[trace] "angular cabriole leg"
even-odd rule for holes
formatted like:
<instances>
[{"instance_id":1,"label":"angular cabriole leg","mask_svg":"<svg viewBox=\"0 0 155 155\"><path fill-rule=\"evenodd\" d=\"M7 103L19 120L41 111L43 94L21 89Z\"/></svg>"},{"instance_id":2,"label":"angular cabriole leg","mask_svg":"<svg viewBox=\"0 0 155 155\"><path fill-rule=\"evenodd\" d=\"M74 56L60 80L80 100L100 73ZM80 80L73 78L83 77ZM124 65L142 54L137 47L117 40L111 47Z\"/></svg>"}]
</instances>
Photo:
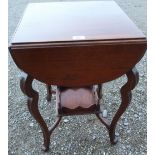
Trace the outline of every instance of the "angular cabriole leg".
<instances>
[{"instance_id":1,"label":"angular cabriole leg","mask_svg":"<svg viewBox=\"0 0 155 155\"><path fill-rule=\"evenodd\" d=\"M33 89L32 87L32 83L34 79L34 78L29 75L25 75L27 76L21 78L20 83L21 90L22 90L24 94L28 96L28 108L31 114L39 124L41 128L43 133L44 141L43 150L46 151L49 149L50 139L50 134L47 126L44 120L39 111L38 106L38 100L39 96L38 92Z\"/></svg>"},{"instance_id":2,"label":"angular cabriole leg","mask_svg":"<svg viewBox=\"0 0 155 155\"><path fill-rule=\"evenodd\" d=\"M120 91L122 100L121 104L112 121L109 128L109 133L111 144L116 144L117 140L115 136L115 130L117 123L119 119L125 111L126 109L129 105L131 101L132 95L131 90L133 90L137 84L139 80L139 76L138 72L135 67L134 68L130 70L126 73L127 79L127 83L122 87Z\"/></svg>"}]
</instances>

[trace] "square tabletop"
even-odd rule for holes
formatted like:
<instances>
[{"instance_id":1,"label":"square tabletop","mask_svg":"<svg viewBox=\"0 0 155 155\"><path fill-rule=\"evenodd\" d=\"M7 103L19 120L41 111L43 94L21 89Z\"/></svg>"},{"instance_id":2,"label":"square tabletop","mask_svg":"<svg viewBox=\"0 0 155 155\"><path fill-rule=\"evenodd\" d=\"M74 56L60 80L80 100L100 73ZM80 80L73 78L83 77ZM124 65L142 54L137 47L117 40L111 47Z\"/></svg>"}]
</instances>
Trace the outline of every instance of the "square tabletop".
<instances>
[{"instance_id":1,"label":"square tabletop","mask_svg":"<svg viewBox=\"0 0 155 155\"><path fill-rule=\"evenodd\" d=\"M11 42L13 44L37 43L52 42L60 42L84 40L100 40L133 39L141 39L146 37L143 34L129 18L114 1L87 1L83 2L59 2L33 3L29 3L18 26Z\"/></svg>"}]
</instances>

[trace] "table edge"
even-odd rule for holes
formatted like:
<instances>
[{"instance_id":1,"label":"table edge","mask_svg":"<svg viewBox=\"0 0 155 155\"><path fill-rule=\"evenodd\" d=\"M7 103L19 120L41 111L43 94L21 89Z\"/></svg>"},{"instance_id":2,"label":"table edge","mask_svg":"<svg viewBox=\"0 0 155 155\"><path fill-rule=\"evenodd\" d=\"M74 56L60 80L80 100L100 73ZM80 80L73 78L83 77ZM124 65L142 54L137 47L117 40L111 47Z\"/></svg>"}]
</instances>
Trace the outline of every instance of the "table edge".
<instances>
[{"instance_id":1,"label":"table edge","mask_svg":"<svg viewBox=\"0 0 155 155\"><path fill-rule=\"evenodd\" d=\"M88 40L82 41L84 40L76 41L67 41L51 42L41 42L25 43L11 43L9 44L9 48L19 49L24 48L44 48L44 47L46 48L51 46L54 47L58 47L62 46L60 47L77 46L83 46L100 45L104 45L111 44L109 45L122 44L146 44L147 42L147 41L146 37L142 38L126 39L115 39L111 40L113 39L107 40L109 39L105 40Z\"/></svg>"}]
</instances>

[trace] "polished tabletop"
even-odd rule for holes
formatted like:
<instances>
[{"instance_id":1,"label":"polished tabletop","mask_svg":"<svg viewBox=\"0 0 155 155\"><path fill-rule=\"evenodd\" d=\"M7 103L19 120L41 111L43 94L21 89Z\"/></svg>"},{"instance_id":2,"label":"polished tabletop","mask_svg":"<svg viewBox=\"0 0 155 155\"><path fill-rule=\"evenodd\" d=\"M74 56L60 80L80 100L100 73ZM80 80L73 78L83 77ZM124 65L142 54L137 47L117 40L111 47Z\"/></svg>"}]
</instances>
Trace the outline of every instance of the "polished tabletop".
<instances>
[{"instance_id":1,"label":"polished tabletop","mask_svg":"<svg viewBox=\"0 0 155 155\"><path fill-rule=\"evenodd\" d=\"M12 42L12 44L24 43L45 42L70 41L85 40L105 40L122 39L126 39L143 38L145 37L142 33L136 26L129 18L114 1L86 1L84 2L55 2L49 3L51 2L41 3L30 3L27 7L14 35Z\"/></svg>"},{"instance_id":2,"label":"polished tabletop","mask_svg":"<svg viewBox=\"0 0 155 155\"><path fill-rule=\"evenodd\" d=\"M87 1L85 2L62 2L40 3L30 3L27 7L12 39L10 43L10 52L17 66L23 71L29 75L42 82L49 84L61 86L74 87L97 84L113 80L119 77L135 66L138 61L140 61L146 50L146 39L144 35L114 1Z\"/></svg>"}]
</instances>

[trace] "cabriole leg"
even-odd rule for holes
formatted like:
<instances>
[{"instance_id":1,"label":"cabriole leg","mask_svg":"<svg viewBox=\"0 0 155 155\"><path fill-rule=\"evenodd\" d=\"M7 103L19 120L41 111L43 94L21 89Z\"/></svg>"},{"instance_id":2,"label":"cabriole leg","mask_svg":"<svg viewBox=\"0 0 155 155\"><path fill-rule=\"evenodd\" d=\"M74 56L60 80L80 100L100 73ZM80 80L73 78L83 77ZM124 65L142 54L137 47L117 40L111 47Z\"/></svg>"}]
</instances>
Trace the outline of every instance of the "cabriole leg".
<instances>
[{"instance_id":1,"label":"cabriole leg","mask_svg":"<svg viewBox=\"0 0 155 155\"><path fill-rule=\"evenodd\" d=\"M39 96L38 92L33 89L32 87L32 83L34 79L34 78L29 75L25 75L27 76L21 78L20 82L21 90L22 90L24 94L28 96L28 107L29 111L31 114L39 124L43 133L44 141L43 147L44 151L47 151L49 149L50 139L50 134L47 126L44 120L39 111L38 106L38 100Z\"/></svg>"},{"instance_id":2,"label":"cabriole leg","mask_svg":"<svg viewBox=\"0 0 155 155\"><path fill-rule=\"evenodd\" d=\"M117 141L115 135L115 130L117 123L119 119L125 111L126 109L129 105L131 101L132 95L131 89L132 90L133 90L137 84L139 80L139 75L137 70L135 69L137 68L134 68L130 70L126 73L127 79L127 83L122 87L120 91L121 95L122 102L111 123L109 129L109 133L111 144L116 144Z\"/></svg>"}]
</instances>

